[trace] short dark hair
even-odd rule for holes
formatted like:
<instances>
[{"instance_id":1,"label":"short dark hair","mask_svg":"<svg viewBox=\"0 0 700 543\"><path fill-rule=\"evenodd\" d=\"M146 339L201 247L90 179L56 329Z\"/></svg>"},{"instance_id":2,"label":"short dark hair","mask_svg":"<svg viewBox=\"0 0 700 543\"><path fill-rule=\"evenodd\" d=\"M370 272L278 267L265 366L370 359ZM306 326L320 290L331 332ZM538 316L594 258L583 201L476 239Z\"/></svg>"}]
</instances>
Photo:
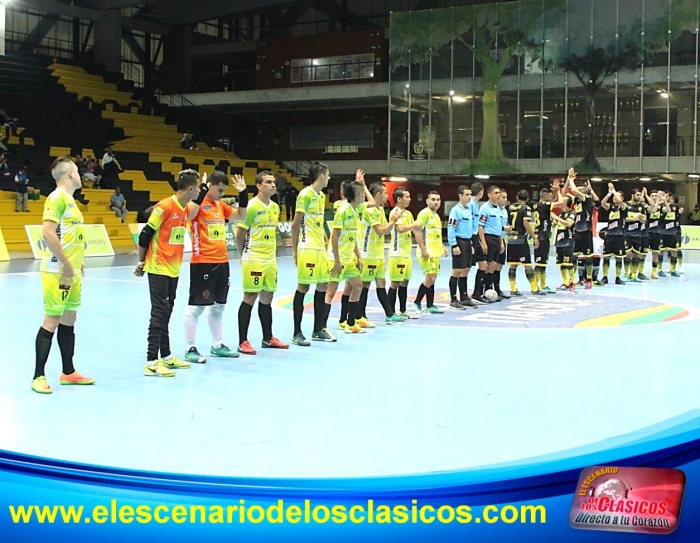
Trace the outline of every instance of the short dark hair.
<instances>
[{"instance_id":1,"label":"short dark hair","mask_svg":"<svg viewBox=\"0 0 700 543\"><path fill-rule=\"evenodd\" d=\"M470 190L471 192L471 188L470 188L465 185L460 185L458 188L458 196L461 196L466 190Z\"/></svg>"},{"instance_id":2,"label":"short dark hair","mask_svg":"<svg viewBox=\"0 0 700 543\"><path fill-rule=\"evenodd\" d=\"M398 186L400 187L395 188L392 195L395 203L397 199L398 199L403 197L410 192L404 187Z\"/></svg>"},{"instance_id":3,"label":"short dark hair","mask_svg":"<svg viewBox=\"0 0 700 543\"><path fill-rule=\"evenodd\" d=\"M520 201L528 201L529 199L529 194L527 190L521 190L517 192L516 198Z\"/></svg>"},{"instance_id":4,"label":"short dark hair","mask_svg":"<svg viewBox=\"0 0 700 543\"><path fill-rule=\"evenodd\" d=\"M199 181L199 174L196 170L188 169L182 171L178 173L177 184L177 190L185 190L193 186L198 185Z\"/></svg>"},{"instance_id":5,"label":"short dark hair","mask_svg":"<svg viewBox=\"0 0 700 543\"><path fill-rule=\"evenodd\" d=\"M274 176L271 171L267 170L264 170L257 173L255 179L255 184L258 185L263 183L264 177L269 176Z\"/></svg>"},{"instance_id":6,"label":"short dark hair","mask_svg":"<svg viewBox=\"0 0 700 543\"><path fill-rule=\"evenodd\" d=\"M340 191L341 197L345 197L346 188L349 184L353 182L353 180L351 179L347 179L342 181L340 187Z\"/></svg>"},{"instance_id":7,"label":"short dark hair","mask_svg":"<svg viewBox=\"0 0 700 543\"><path fill-rule=\"evenodd\" d=\"M207 179L210 185L218 185L222 184L229 185L229 179L227 175L223 172L216 169Z\"/></svg>"},{"instance_id":8,"label":"short dark hair","mask_svg":"<svg viewBox=\"0 0 700 543\"><path fill-rule=\"evenodd\" d=\"M385 188L382 182L376 182L372 184L371 183L369 190L370 194L374 196L375 194L379 193Z\"/></svg>"},{"instance_id":9,"label":"short dark hair","mask_svg":"<svg viewBox=\"0 0 700 543\"><path fill-rule=\"evenodd\" d=\"M309 177L312 183L316 181L322 174L328 171L328 167L326 164L319 162L312 162L309 168Z\"/></svg>"},{"instance_id":10,"label":"short dark hair","mask_svg":"<svg viewBox=\"0 0 700 543\"><path fill-rule=\"evenodd\" d=\"M67 173L67 165L74 164L70 157L64 156L56 158L51 167L51 172L52 176L56 182L60 178Z\"/></svg>"},{"instance_id":11,"label":"short dark hair","mask_svg":"<svg viewBox=\"0 0 700 543\"><path fill-rule=\"evenodd\" d=\"M350 181L346 183L343 188L343 195L348 202L355 199L357 190L362 191L364 190L364 186L362 182L355 180L347 180Z\"/></svg>"},{"instance_id":12,"label":"short dark hair","mask_svg":"<svg viewBox=\"0 0 700 543\"><path fill-rule=\"evenodd\" d=\"M488 195L491 195L493 192L501 190L500 189L498 186L494 185L493 185L488 188Z\"/></svg>"},{"instance_id":13,"label":"short dark hair","mask_svg":"<svg viewBox=\"0 0 700 543\"><path fill-rule=\"evenodd\" d=\"M429 196L434 195L440 196L440 193L436 190L431 190L430 192L429 190L427 197L431 197Z\"/></svg>"},{"instance_id":14,"label":"short dark hair","mask_svg":"<svg viewBox=\"0 0 700 543\"><path fill-rule=\"evenodd\" d=\"M540 190L540 194L550 194L552 191L550 187L545 187Z\"/></svg>"},{"instance_id":15,"label":"short dark hair","mask_svg":"<svg viewBox=\"0 0 700 543\"><path fill-rule=\"evenodd\" d=\"M635 188L631 190L631 194L643 193L642 189L638 188Z\"/></svg>"},{"instance_id":16,"label":"short dark hair","mask_svg":"<svg viewBox=\"0 0 700 543\"><path fill-rule=\"evenodd\" d=\"M483 191L484 187L482 183L478 182L476 182L471 185L471 190L474 195L479 193L479 192Z\"/></svg>"}]
</instances>

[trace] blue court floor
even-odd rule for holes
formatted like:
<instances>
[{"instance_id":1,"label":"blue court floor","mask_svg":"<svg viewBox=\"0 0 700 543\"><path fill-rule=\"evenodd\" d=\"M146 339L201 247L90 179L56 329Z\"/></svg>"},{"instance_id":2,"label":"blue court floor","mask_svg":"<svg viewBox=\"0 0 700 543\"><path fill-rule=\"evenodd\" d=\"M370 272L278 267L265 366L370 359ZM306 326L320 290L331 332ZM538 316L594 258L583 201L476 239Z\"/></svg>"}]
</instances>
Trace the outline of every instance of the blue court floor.
<instances>
[{"instance_id":1,"label":"blue court floor","mask_svg":"<svg viewBox=\"0 0 700 543\"><path fill-rule=\"evenodd\" d=\"M700 374L698 332L700 256L686 252L683 276L644 283L506 301L472 310L425 316L398 326L381 325L376 296L370 292L370 305L378 327L363 335L339 335L338 342L282 351L258 350L258 356L212 360L169 379L143 377L149 309L147 279L133 277L134 256L89 260L76 331L76 369L98 380L93 387L62 387L57 383L62 363L55 340L46 373L55 394L43 396L31 392L35 339L43 311L37 261L14 262L0 266L0 343L3 349L0 389L0 448L35 455L109 466L183 473L267 477L349 477L437 472L523 461L544 455L564 457L589 444L605 450L607 440L627 434L643 435L649 427L698 408ZM292 342L291 300L297 277L290 256L279 258L279 289L274 306L274 332L281 340ZM185 342L182 317L187 299L189 267L184 265L171 326L171 341L177 355L184 355ZM232 286L225 316L225 344L237 345L237 311L241 298L239 261L232 261ZM437 285L437 301L446 305L450 262L446 258ZM198 345L202 353L210 347L209 330L205 314L200 319ZM255 310L250 331L251 344L259 348L261 331ZM420 268L414 266L409 302L420 284ZM549 265L550 288L561 283L557 268ZM522 269L518 276L519 290L529 292ZM310 337L312 324L310 311L303 330ZM509 290L504 270L501 287Z\"/></svg>"}]
</instances>

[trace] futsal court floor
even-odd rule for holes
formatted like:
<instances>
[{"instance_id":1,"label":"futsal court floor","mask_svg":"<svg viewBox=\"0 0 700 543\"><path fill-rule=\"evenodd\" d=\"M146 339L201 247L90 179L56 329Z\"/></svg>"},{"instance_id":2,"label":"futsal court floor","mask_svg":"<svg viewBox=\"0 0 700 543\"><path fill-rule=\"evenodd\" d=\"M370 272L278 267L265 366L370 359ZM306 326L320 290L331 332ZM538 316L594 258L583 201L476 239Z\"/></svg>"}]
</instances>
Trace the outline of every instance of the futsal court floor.
<instances>
[{"instance_id":1,"label":"futsal court floor","mask_svg":"<svg viewBox=\"0 0 700 543\"><path fill-rule=\"evenodd\" d=\"M0 385L0 449L91 464L178 473L252 477L348 477L399 475L519 465L595 452L646 436L693 414L698 405L698 334L700 256L686 251L683 277L539 297L527 296L466 311L448 311L393 326L384 325L375 293L369 292L370 316L378 325L366 334L338 334L338 343L320 343L283 350L260 350L261 329L254 309L249 337L259 354L235 359L210 358L206 364L179 371L174 379L143 376L149 309L147 279L132 276L135 256L89 259L76 329L76 369L98 380L92 387L59 386L60 353L55 340L46 371L53 395L40 396L29 389L34 365L34 343L43 312L38 262L26 260L0 264L0 343L3 352ZM279 257L279 287L274 304L274 335L291 344L292 328L291 298L296 287L296 273L291 256ZM237 311L242 297L239 260L232 260L230 299L224 316L225 344L237 345ZM187 301L189 266L183 265L170 331L174 353L184 356L183 312ZM444 258L435 301L446 306L450 261ZM211 341L206 315L201 315L197 346L208 353ZM557 287L561 279L555 265L549 264L549 287ZM422 278L415 262L409 304ZM312 309L309 303L302 329L311 336ZM519 290L529 292L522 269L518 271ZM337 319L339 304L334 304L331 316ZM509 290L504 269L501 287Z\"/></svg>"}]
</instances>

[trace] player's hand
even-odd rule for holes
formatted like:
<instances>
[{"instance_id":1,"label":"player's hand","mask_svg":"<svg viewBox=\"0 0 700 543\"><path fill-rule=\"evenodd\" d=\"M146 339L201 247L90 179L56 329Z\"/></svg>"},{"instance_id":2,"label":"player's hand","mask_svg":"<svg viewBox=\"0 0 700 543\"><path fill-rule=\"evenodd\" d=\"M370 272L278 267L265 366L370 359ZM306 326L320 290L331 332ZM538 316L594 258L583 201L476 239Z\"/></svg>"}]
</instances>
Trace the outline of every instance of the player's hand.
<instances>
[{"instance_id":1,"label":"player's hand","mask_svg":"<svg viewBox=\"0 0 700 543\"><path fill-rule=\"evenodd\" d=\"M505 244L503 243L501 243L500 252L500 254L503 254L505 251Z\"/></svg>"},{"instance_id":2,"label":"player's hand","mask_svg":"<svg viewBox=\"0 0 700 543\"><path fill-rule=\"evenodd\" d=\"M361 169L359 169L356 171L356 175L355 180L358 181L362 182L364 185L365 183L364 171Z\"/></svg>"},{"instance_id":3,"label":"player's hand","mask_svg":"<svg viewBox=\"0 0 700 543\"><path fill-rule=\"evenodd\" d=\"M447 247L443 247L443 256L448 256L449 252L448 253Z\"/></svg>"},{"instance_id":4,"label":"player's hand","mask_svg":"<svg viewBox=\"0 0 700 543\"><path fill-rule=\"evenodd\" d=\"M394 223L398 222L398 221L404 213L404 210L397 208L392 214L390 218L390 220L394 222Z\"/></svg>"},{"instance_id":5,"label":"player's hand","mask_svg":"<svg viewBox=\"0 0 700 543\"><path fill-rule=\"evenodd\" d=\"M293 259L295 267L297 266L297 252L295 251L293 251Z\"/></svg>"},{"instance_id":6,"label":"player's hand","mask_svg":"<svg viewBox=\"0 0 700 543\"><path fill-rule=\"evenodd\" d=\"M572 181L575 179L576 175L574 168L573 167L569 169L568 174L568 179Z\"/></svg>"},{"instance_id":7,"label":"player's hand","mask_svg":"<svg viewBox=\"0 0 700 543\"><path fill-rule=\"evenodd\" d=\"M537 249L539 248L540 244L539 240L536 237L533 241L534 248Z\"/></svg>"},{"instance_id":8,"label":"player's hand","mask_svg":"<svg viewBox=\"0 0 700 543\"><path fill-rule=\"evenodd\" d=\"M453 248L452 246L452 251L453 255L458 256L462 255L461 254L461 250L459 246L454 246Z\"/></svg>"},{"instance_id":9,"label":"player's hand","mask_svg":"<svg viewBox=\"0 0 700 543\"><path fill-rule=\"evenodd\" d=\"M481 242L480 244L484 253L487 253L488 248L486 243L485 242Z\"/></svg>"},{"instance_id":10,"label":"player's hand","mask_svg":"<svg viewBox=\"0 0 700 543\"><path fill-rule=\"evenodd\" d=\"M70 287L72 286L75 273L71 264L64 264L62 274L59 286L66 287Z\"/></svg>"},{"instance_id":11,"label":"player's hand","mask_svg":"<svg viewBox=\"0 0 700 543\"><path fill-rule=\"evenodd\" d=\"M554 191L560 189L561 184L561 180L557 178L553 180L551 187Z\"/></svg>"},{"instance_id":12,"label":"player's hand","mask_svg":"<svg viewBox=\"0 0 700 543\"><path fill-rule=\"evenodd\" d=\"M508 225L504 227L504 231L507 233L511 233L512 231L512 226L510 225Z\"/></svg>"},{"instance_id":13,"label":"player's hand","mask_svg":"<svg viewBox=\"0 0 700 543\"><path fill-rule=\"evenodd\" d=\"M334 261L334 263L333 267L329 273L333 276L338 276L341 272L343 268L341 263L338 261Z\"/></svg>"},{"instance_id":14,"label":"player's hand","mask_svg":"<svg viewBox=\"0 0 700 543\"><path fill-rule=\"evenodd\" d=\"M474 255L475 253L475 249L472 245L471 250L471 254Z\"/></svg>"},{"instance_id":15,"label":"player's hand","mask_svg":"<svg viewBox=\"0 0 700 543\"><path fill-rule=\"evenodd\" d=\"M244 177L238 174L233 174L235 175L231 176L231 180L235 189L239 193L245 190L247 186Z\"/></svg>"},{"instance_id":16,"label":"player's hand","mask_svg":"<svg viewBox=\"0 0 700 543\"><path fill-rule=\"evenodd\" d=\"M613 183L608 183L608 189L611 194L615 192L615 189Z\"/></svg>"},{"instance_id":17,"label":"player's hand","mask_svg":"<svg viewBox=\"0 0 700 543\"><path fill-rule=\"evenodd\" d=\"M639 220L643 222L646 222L647 220L647 216L643 214L639 214Z\"/></svg>"},{"instance_id":18,"label":"player's hand","mask_svg":"<svg viewBox=\"0 0 700 543\"><path fill-rule=\"evenodd\" d=\"M207 180L207 176L206 172L202 174L201 182L204 184L206 184Z\"/></svg>"},{"instance_id":19,"label":"player's hand","mask_svg":"<svg viewBox=\"0 0 700 543\"><path fill-rule=\"evenodd\" d=\"M133 274L138 277L143 277L145 272L144 271L144 265L146 265L142 263L138 263L135 268Z\"/></svg>"},{"instance_id":20,"label":"player's hand","mask_svg":"<svg viewBox=\"0 0 700 543\"><path fill-rule=\"evenodd\" d=\"M427 259L429 258L429 254L426 249L422 249L421 252L421 258L423 259Z\"/></svg>"},{"instance_id":21,"label":"player's hand","mask_svg":"<svg viewBox=\"0 0 700 543\"><path fill-rule=\"evenodd\" d=\"M361 272L363 268L363 262L361 258L359 256L357 259L356 265L359 271Z\"/></svg>"}]
</instances>

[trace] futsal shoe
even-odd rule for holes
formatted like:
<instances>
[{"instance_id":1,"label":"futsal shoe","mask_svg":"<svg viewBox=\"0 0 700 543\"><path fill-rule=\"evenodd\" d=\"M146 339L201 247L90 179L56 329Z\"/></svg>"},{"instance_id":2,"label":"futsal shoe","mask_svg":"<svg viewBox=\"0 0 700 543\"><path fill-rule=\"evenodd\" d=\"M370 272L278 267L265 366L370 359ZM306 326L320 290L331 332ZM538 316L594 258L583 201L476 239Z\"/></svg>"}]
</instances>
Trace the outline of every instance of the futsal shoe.
<instances>
[{"instance_id":1,"label":"futsal shoe","mask_svg":"<svg viewBox=\"0 0 700 543\"><path fill-rule=\"evenodd\" d=\"M456 300L449 303L449 309L458 310L465 310L466 308L463 304Z\"/></svg>"},{"instance_id":2,"label":"futsal shoe","mask_svg":"<svg viewBox=\"0 0 700 543\"><path fill-rule=\"evenodd\" d=\"M190 369L191 365L190 363L183 361L179 359L175 356L171 354L171 357L167 359L162 359L165 366L171 369Z\"/></svg>"},{"instance_id":3,"label":"futsal shoe","mask_svg":"<svg viewBox=\"0 0 700 543\"><path fill-rule=\"evenodd\" d=\"M659 277L657 273L656 272L652 272L651 277L652 280L658 280Z\"/></svg>"},{"instance_id":4,"label":"futsal shoe","mask_svg":"<svg viewBox=\"0 0 700 543\"><path fill-rule=\"evenodd\" d=\"M624 281L619 277L618 276L615 280L615 284L618 285L624 285L627 283Z\"/></svg>"},{"instance_id":5,"label":"futsal shoe","mask_svg":"<svg viewBox=\"0 0 700 543\"><path fill-rule=\"evenodd\" d=\"M60 385L92 385L97 381L93 378L89 378L84 376L75 370L73 373L68 375L61 373L60 378Z\"/></svg>"},{"instance_id":6,"label":"futsal shoe","mask_svg":"<svg viewBox=\"0 0 700 543\"><path fill-rule=\"evenodd\" d=\"M573 282L571 282L568 286L568 290L571 292L575 292L576 290L576 284Z\"/></svg>"},{"instance_id":7,"label":"futsal shoe","mask_svg":"<svg viewBox=\"0 0 700 543\"><path fill-rule=\"evenodd\" d=\"M514 290L510 292L511 297L518 297L522 296L522 293L517 290Z\"/></svg>"},{"instance_id":8,"label":"futsal shoe","mask_svg":"<svg viewBox=\"0 0 700 543\"><path fill-rule=\"evenodd\" d=\"M211 356L227 358L238 358L239 354L223 344L221 344L220 347L216 348L212 346L210 350L210 354Z\"/></svg>"},{"instance_id":9,"label":"futsal shoe","mask_svg":"<svg viewBox=\"0 0 700 543\"><path fill-rule=\"evenodd\" d=\"M669 274L673 277L680 277L680 273L678 271L674 271Z\"/></svg>"},{"instance_id":10,"label":"futsal shoe","mask_svg":"<svg viewBox=\"0 0 700 543\"><path fill-rule=\"evenodd\" d=\"M390 317L386 317L384 322L388 325L400 324L404 322L405 321L401 317L396 314L395 314Z\"/></svg>"},{"instance_id":11,"label":"futsal shoe","mask_svg":"<svg viewBox=\"0 0 700 543\"><path fill-rule=\"evenodd\" d=\"M356 320L356 323L360 325L361 327L366 328L374 328L377 326L365 317Z\"/></svg>"},{"instance_id":12,"label":"futsal shoe","mask_svg":"<svg viewBox=\"0 0 700 543\"><path fill-rule=\"evenodd\" d=\"M532 291L532 295L541 296L546 296L547 294L548 293L541 289L533 292Z\"/></svg>"},{"instance_id":13,"label":"futsal shoe","mask_svg":"<svg viewBox=\"0 0 700 543\"><path fill-rule=\"evenodd\" d=\"M363 328L356 322L353 326L347 325L346 326L345 333L350 334L367 333L365 329Z\"/></svg>"},{"instance_id":14,"label":"futsal shoe","mask_svg":"<svg viewBox=\"0 0 700 543\"><path fill-rule=\"evenodd\" d=\"M542 290L548 294L556 294L556 290L553 290L546 286L542 289Z\"/></svg>"},{"instance_id":15,"label":"futsal shoe","mask_svg":"<svg viewBox=\"0 0 700 543\"><path fill-rule=\"evenodd\" d=\"M293 343L296 345L306 347L310 346L311 344L305 337L302 333L297 333L293 338Z\"/></svg>"},{"instance_id":16,"label":"futsal shoe","mask_svg":"<svg viewBox=\"0 0 700 543\"><path fill-rule=\"evenodd\" d=\"M469 297L468 297L464 300L459 300L462 305L462 306L471 308L475 309L479 306Z\"/></svg>"},{"instance_id":17,"label":"futsal shoe","mask_svg":"<svg viewBox=\"0 0 700 543\"><path fill-rule=\"evenodd\" d=\"M238 346L238 352L242 354L251 355L256 355L257 351L252 347L248 340L247 340L243 342Z\"/></svg>"},{"instance_id":18,"label":"futsal shoe","mask_svg":"<svg viewBox=\"0 0 700 543\"><path fill-rule=\"evenodd\" d=\"M499 301L503 299L510 299L511 297L511 296L506 294L500 290L497 290L498 300Z\"/></svg>"},{"instance_id":19,"label":"futsal shoe","mask_svg":"<svg viewBox=\"0 0 700 543\"><path fill-rule=\"evenodd\" d=\"M337 338L330 333L327 328L321 330L312 334L312 340L316 341L331 342L336 342Z\"/></svg>"},{"instance_id":20,"label":"futsal shoe","mask_svg":"<svg viewBox=\"0 0 700 543\"><path fill-rule=\"evenodd\" d=\"M345 330L345 329L347 325L346 321L339 321L337 325L337 329L341 330Z\"/></svg>"},{"instance_id":21,"label":"futsal shoe","mask_svg":"<svg viewBox=\"0 0 700 543\"><path fill-rule=\"evenodd\" d=\"M201 355L196 347L193 346L186 352L185 357L186 361L194 363L203 364L207 362L207 359Z\"/></svg>"},{"instance_id":22,"label":"futsal shoe","mask_svg":"<svg viewBox=\"0 0 700 543\"><path fill-rule=\"evenodd\" d=\"M635 276L633 277L631 277L628 282L633 283L641 283L642 281L638 278Z\"/></svg>"},{"instance_id":23,"label":"futsal shoe","mask_svg":"<svg viewBox=\"0 0 700 543\"><path fill-rule=\"evenodd\" d=\"M443 314L445 310L438 308L439 307L433 305L426 308L426 313L433 314Z\"/></svg>"},{"instance_id":24,"label":"futsal shoe","mask_svg":"<svg viewBox=\"0 0 700 543\"><path fill-rule=\"evenodd\" d=\"M667 277L667 274L665 272L661 271L659 271L658 276L659 277Z\"/></svg>"},{"instance_id":25,"label":"futsal shoe","mask_svg":"<svg viewBox=\"0 0 700 543\"><path fill-rule=\"evenodd\" d=\"M149 365L148 362L144 367L144 376L169 377L176 377L176 372L169 369L162 360L159 360L154 363Z\"/></svg>"},{"instance_id":26,"label":"futsal shoe","mask_svg":"<svg viewBox=\"0 0 700 543\"><path fill-rule=\"evenodd\" d=\"M31 385L32 391L42 394L51 394L52 390L48 384L46 380L45 376L41 376L32 380Z\"/></svg>"},{"instance_id":27,"label":"futsal shoe","mask_svg":"<svg viewBox=\"0 0 700 543\"><path fill-rule=\"evenodd\" d=\"M283 343L277 338L273 336L269 341L263 340L262 343L262 348L283 349L288 349L290 344Z\"/></svg>"},{"instance_id":28,"label":"futsal shoe","mask_svg":"<svg viewBox=\"0 0 700 543\"><path fill-rule=\"evenodd\" d=\"M567 285L563 284L558 287L557 286L557 290L562 291L568 291L569 289L569 287Z\"/></svg>"},{"instance_id":29,"label":"futsal shoe","mask_svg":"<svg viewBox=\"0 0 700 543\"><path fill-rule=\"evenodd\" d=\"M643 281L649 280L649 276L648 278L645 274L642 273L639 273L638 276L639 279Z\"/></svg>"},{"instance_id":30,"label":"futsal shoe","mask_svg":"<svg viewBox=\"0 0 700 543\"><path fill-rule=\"evenodd\" d=\"M590 280L586 280L585 283L585 290L591 290L592 288L592 281Z\"/></svg>"}]
</instances>

